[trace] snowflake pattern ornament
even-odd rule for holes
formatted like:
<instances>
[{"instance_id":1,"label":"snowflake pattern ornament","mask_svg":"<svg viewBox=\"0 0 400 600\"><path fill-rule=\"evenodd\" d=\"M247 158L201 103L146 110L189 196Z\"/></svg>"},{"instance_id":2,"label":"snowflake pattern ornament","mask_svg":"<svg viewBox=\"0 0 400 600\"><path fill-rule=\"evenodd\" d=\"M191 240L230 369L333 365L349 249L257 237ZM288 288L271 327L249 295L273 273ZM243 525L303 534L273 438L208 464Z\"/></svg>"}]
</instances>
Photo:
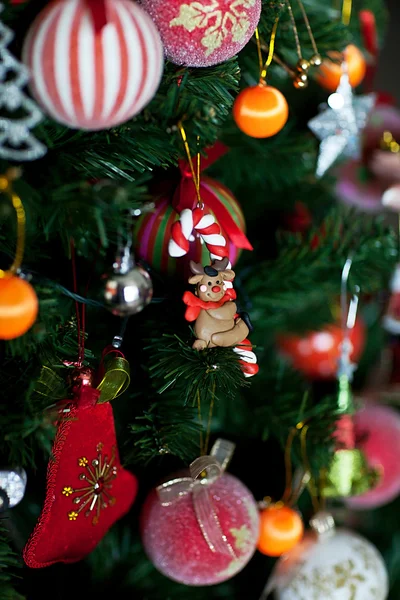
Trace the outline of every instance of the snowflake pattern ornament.
<instances>
[{"instance_id":1,"label":"snowflake pattern ornament","mask_svg":"<svg viewBox=\"0 0 400 600\"><path fill-rule=\"evenodd\" d=\"M348 74L343 72L338 89L328 99L328 107L315 117L309 121L308 126L317 138L321 141L316 172L317 177L322 177L339 157L357 159L361 158L361 144L360 135L366 125L368 117L375 103L375 94L354 97Z\"/></svg>"},{"instance_id":2,"label":"snowflake pattern ornament","mask_svg":"<svg viewBox=\"0 0 400 600\"><path fill-rule=\"evenodd\" d=\"M38 107L23 91L29 79L28 70L10 54L7 48L13 39L13 32L0 21L0 108L1 112L0 121L0 157L7 160L24 161L36 160L44 155L47 151L46 147L35 138L31 131L43 118L42 113ZM0 4L0 13L4 6Z\"/></svg>"},{"instance_id":3,"label":"snowflake pattern ornament","mask_svg":"<svg viewBox=\"0 0 400 600\"><path fill-rule=\"evenodd\" d=\"M279 559L265 591L268 595L274 589L274 599L282 600L386 600L388 592L388 576L382 556L374 546L364 538L352 531L340 528L335 529L332 517L325 513L318 513L312 520L311 525L315 532L308 533L300 544Z\"/></svg>"},{"instance_id":4,"label":"snowflake pattern ornament","mask_svg":"<svg viewBox=\"0 0 400 600\"><path fill-rule=\"evenodd\" d=\"M189 4L181 4L179 16L171 20L170 27L179 26L183 26L189 33L198 28L205 30L200 42L205 49L205 55L208 57L220 47L226 38L231 37L233 42L240 43L245 37L250 25L250 21L244 8L255 6L256 0L236 0L230 4L230 9L223 11L219 0L212 0L211 4L205 5L195 1Z\"/></svg>"},{"instance_id":5,"label":"snowflake pattern ornament","mask_svg":"<svg viewBox=\"0 0 400 600\"><path fill-rule=\"evenodd\" d=\"M261 0L171 0L167 3L163 0L142 0L143 6L149 13L159 30L165 50L167 58L176 64L195 67L202 67L214 65L223 62L238 53L251 38L260 18L261 6Z\"/></svg>"}]
</instances>

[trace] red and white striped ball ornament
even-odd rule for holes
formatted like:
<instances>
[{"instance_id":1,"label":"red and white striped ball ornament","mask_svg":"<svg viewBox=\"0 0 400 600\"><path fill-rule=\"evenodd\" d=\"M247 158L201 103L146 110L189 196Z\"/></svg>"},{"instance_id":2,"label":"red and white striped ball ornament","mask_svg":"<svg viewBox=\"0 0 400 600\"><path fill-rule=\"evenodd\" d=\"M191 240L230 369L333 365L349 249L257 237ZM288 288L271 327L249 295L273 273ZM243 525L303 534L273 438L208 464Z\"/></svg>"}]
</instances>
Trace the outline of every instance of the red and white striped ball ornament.
<instances>
[{"instance_id":1,"label":"red and white striped ball ornament","mask_svg":"<svg viewBox=\"0 0 400 600\"><path fill-rule=\"evenodd\" d=\"M31 91L36 100L53 119L72 128L91 130L107 129L123 123L140 112L155 94L161 78L163 67L163 50L159 34L151 19L142 8L130 0L100 0L104 10L104 24L100 27L96 23L95 12L99 8L88 0L55 0L45 7L30 27L23 48L23 59L31 74Z\"/></svg>"}]
</instances>

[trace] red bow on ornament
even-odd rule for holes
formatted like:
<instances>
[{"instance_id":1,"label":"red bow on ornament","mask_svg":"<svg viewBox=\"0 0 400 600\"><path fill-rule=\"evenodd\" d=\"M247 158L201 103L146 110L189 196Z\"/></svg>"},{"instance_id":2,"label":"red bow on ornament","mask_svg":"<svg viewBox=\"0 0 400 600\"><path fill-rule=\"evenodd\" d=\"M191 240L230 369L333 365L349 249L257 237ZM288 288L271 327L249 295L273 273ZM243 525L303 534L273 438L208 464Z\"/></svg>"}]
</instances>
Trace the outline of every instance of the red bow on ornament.
<instances>
[{"instance_id":1,"label":"red bow on ornament","mask_svg":"<svg viewBox=\"0 0 400 600\"><path fill-rule=\"evenodd\" d=\"M173 224L171 231L171 239L169 247L169 254L174 257L184 256L189 250L189 242L192 238L194 230L201 237L213 257L222 258L228 255L225 238L221 234L221 226L232 244L238 248L252 250L253 248L246 236L236 223L230 213L210 186L211 180L204 176L200 178L199 191L203 207L198 206L198 195L191 167L187 160L179 160L179 166L181 173L181 180L174 194L172 203L174 208L180 215L179 220ZM200 172L204 170L227 152L228 148L218 141L213 147L209 149L207 158L202 160ZM219 182L218 185L223 193L225 188Z\"/></svg>"}]
</instances>

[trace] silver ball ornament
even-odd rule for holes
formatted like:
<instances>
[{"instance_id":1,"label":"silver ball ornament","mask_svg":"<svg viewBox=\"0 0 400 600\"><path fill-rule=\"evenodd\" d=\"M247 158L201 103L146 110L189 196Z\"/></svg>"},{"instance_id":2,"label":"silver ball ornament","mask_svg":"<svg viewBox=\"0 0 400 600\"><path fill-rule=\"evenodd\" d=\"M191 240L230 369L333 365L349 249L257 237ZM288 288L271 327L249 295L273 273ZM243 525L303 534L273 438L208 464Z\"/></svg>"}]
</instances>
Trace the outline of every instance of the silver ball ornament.
<instances>
[{"instance_id":1,"label":"silver ball ornament","mask_svg":"<svg viewBox=\"0 0 400 600\"><path fill-rule=\"evenodd\" d=\"M27 481L27 476L25 470L21 468L15 468L13 469L8 469L0 470L0 513L15 506L23 499L25 492Z\"/></svg>"},{"instance_id":2,"label":"silver ball ornament","mask_svg":"<svg viewBox=\"0 0 400 600\"><path fill-rule=\"evenodd\" d=\"M118 254L113 265L113 274L108 277L105 284L104 295L104 300L107 308L115 315L121 317L126 317L140 313L151 300L153 295L153 288L150 276L146 270L140 266L136 264L132 249L132 234L129 230L125 245L120 245Z\"/></svg>"},{"instance_id":3,"label":"silver ball ornament","mask_svg":"<svg viewBox=\"0 0 400 600\"><path fill-rule=\"evenodd\" d=\"M131 269L126 272L121 273L115 272L106 281L104 293L104 298L107 308L116 316L124 317L136 314L143 310L147 304L151 301L153 294L152 282L150 276L145 269L137 265L133 265Z\"/></svg>"}]
</instances>

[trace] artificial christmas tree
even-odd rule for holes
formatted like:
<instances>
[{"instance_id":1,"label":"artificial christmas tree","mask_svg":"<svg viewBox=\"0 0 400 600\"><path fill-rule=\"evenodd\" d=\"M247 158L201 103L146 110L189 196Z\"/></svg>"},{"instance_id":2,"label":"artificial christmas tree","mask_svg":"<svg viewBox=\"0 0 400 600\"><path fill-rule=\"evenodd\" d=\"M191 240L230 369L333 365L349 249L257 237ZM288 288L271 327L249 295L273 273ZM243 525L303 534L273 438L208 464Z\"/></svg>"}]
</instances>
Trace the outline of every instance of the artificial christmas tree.
<instances>
[{"instance_id":1,"label":"artificial christmas tree","mask_svg":"<svg viewBox=\"0 0 400 600\"><path fill-rule=\"evenodd\" d=\"M11 501L0 531L0 598L23 599L81 597L197 600L257 598L265 588L276 559L283 565L288 548L297 559L310 538L302 529L321 509L329 508L339 528L327 541L312 545L309 563L303 554L303 579L282 580L276 588L277 597L291 597L325 561L327 576L341 584L336 595L316 577L314 600L368 593L379 587L377 598L399 600L398 498L381 509L356 511L357 500L338 498L338 482L355 483L338 455L354 457L364 449L367 469L369 445L352 426L358 403L343 403L343 354L359 364L352 383L354 393L361 391L383 348L399 334L384 330L391 278L399 258L397 232L377 217L337 200L345 175L334 163L350 156L364 166L364 176L385 192L400 176L393 173L387 186L364 151L363 128L372 102L371 76L387 22L383 0L345 0L344 5L316 0L200 0L193 2L58 0L52 2L9 2L0 17L14 37L8 56L7 37L2 56L24 57L31 77L31 90L48 116L33 129L18 129L7 111L16 89L3 78L1 123L18 143L18 130L37 154L0 154L0 173L6 176L13 160L24 161L12 186L26 213L25 254L13 262L20 233L6 187L0 190L0 303L15 324L14 335L1 335L0 388L0 473L27 473L16 503ZM19 297L2 293L5 281L19 282L38 297L25 321L19 317ZM227 457L209 450L221 438L237 446L227 474ZM358 319L349 326L345 294L359 297ZM97 359L112 340L114 367ZM8 479L0 490L4 508L11 493ZM373 111L368 128L383 134ZM379 473L361 488L364 493L379 482ZM391 146L391 171L397 170L395 146ZM375 545L389 566L389 588L384 565ZM351 259L344 291L342 273ZM348 362L347 393L354 365ZM261 98L243 102L250 90ZM298 225L299 206L306 219ZM321 80L329 69L329 86ZM188 478L187 467L199 467ZM258 507L263 530L258 532ZM24 107L37 108L32 99Z\"/></svg>"}]
</instances>

